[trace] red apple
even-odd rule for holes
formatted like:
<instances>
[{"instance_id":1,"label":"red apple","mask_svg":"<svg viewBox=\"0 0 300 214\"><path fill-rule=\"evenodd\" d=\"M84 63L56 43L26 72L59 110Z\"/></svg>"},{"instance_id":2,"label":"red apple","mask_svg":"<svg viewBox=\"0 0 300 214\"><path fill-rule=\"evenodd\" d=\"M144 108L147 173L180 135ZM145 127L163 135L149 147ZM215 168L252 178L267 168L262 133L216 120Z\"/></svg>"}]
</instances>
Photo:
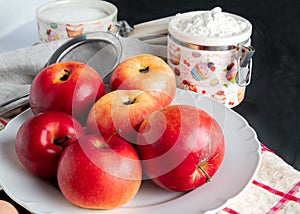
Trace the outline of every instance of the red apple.
<instances>
[{"instance_id":1,"label":"red apple","mask_svg":"<svg viewBox=\"0 0 300 214\"><path fill-rule=\"evenodd\" d=\"M148 92L139 90L116 90L108 93L103 96L95 103L87 117L86 128L87 133L94 133L99 134L105 139L109 137L115 130L119 129L122 131L118 134L129 142L134 143L136 139L136 135L140 125L147 116L157 109L161 108L161 104Z\"/></svg>"},{"instance_id":2,"label":"red apple","mask_svg":"<svg viewBox=\"0 0 300 214\"><path fill-rule=\"evenodd\" d=\"M165 189L182 192L194 189L208 182L213 176L219 167L223 159L224 153L224 139L222 131L217 122L208 114L204 111L192 106L184 105L173 105L164 108L153 113L141 124L137 138L137 149L139 153L146 173L156 184Z\"/></svg>"},{"instance_id":3,"label":"red apple","mask_svg":"<svg viewBox=\"0 0 300 214\"><path fill-rule=\"evenodd\" d=\"M63 111L73 116L81 122L85 122L86 117L93 103L105 93L105 89L103 81L99 74L91 67L83 63L71 61L69 62L61 62L53 64L40 71L34 79L31 87L29 100L31 108L34 114L47 111Z\"/></svg>"},{"instance_id":4,"label":"red apple","mask_svg":"<svg viewBox=\"0 0 300 214\"><path fill-rule=\"evenodd\" d=\"M25 168L33 174L40 177L47 178L51 178L56 176L58 161L61 154L65 147L70 144L71 140L84 134L84 130L81 124L74 118L68 114L61 112L50 111L48 112L40 113L30 118L23 123L17 132L15 144L16 152L18 158Z\"/></svg>"},{"instance_id":5,"label":"red apple","mask_svg":"<svg viewBox=\"0 0 300 214\"><path fill-rule=\"evenodd\" d=\"M76 205L81 207L95 209L111 209L121 206L131 200L136 194L140 187L142 179L142 167L137 153L131 145L116 134L106 142L97 135L86 135L74 142L64 150L59 161L57 177L58 181L58 185L62 193L67 200Z\"/></svg>"},{"instance_id":6,"label":"red apple","mask_svg":"<svg viewBox=\"0 0 300 214\"><path fill-rule=\"evenodd\" d=\"M166 62L159 57L153 55L147 54L141 54L129 58L119 64L114 70L110 79L110 89L113 90L121 89L140 90L151 92L153 96L155 96L162 106L166 106L170 104L175 96L176 90L176 82L175 75L173 71Z\"/></svg>"}]
</instances>

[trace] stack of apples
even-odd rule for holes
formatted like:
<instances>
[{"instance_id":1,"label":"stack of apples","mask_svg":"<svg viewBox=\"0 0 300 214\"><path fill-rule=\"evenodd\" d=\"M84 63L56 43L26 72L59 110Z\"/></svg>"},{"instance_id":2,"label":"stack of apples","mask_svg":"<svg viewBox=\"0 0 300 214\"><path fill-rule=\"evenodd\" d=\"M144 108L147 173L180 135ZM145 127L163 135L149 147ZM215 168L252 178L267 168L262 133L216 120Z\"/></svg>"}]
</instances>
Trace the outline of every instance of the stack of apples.
<instances>
[{"instance_id":1,"label":"stack of apples","mask_svg":"<svg viewBox=\"0 0 300 214\"><path fill-rule=\"evenodd\" d=\"M174 73L165 61L159 57L147 54L141 54L127 59L120 63L112 73L109 84L109 88L105 90L104 83L98 72L86 64L78 62L60 62L49 66L40 71L33 81L30 92L30 105L34 116L26 120L18 130L15 144L17 157L25 168L34 175L46 179L55 179L61 192L67 200L78 206L91 209L111 209L119 207L131 200L139 191L143 178L147 177L159 186L168 190L183 192L192 190L202 185L211 179L221 164L224 154L224 137L221 129L213 117L202 110L194 106L172 104L176 91L176 82Z\"/></svg>"}]
</instances>

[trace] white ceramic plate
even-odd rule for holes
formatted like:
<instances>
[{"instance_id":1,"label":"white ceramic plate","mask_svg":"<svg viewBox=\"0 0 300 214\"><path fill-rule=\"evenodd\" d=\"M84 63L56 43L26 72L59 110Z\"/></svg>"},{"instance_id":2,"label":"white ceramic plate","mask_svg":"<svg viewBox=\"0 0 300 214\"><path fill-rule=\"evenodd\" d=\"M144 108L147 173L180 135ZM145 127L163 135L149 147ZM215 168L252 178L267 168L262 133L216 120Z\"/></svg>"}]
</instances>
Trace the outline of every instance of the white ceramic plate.
<instances>
[{"instance_id":1,"label":"white ceramic plate","mask_svg":"<svg viewBox=\"0 0 300 214\"><path fill-rule=\"evenodd\" d=\"M191 214L198 213L215 212L223 208L246 188L252 181L259 167L261 159L260 152L260 145L255 132L242 117L233 111L210 99L188 91L178 89L176 95L174 104L185 104L197 106L212 115L218 122L223 130L225 138L225 156L220 168L210 182L190 192L184 194L171 192L159 188L150 181L144 181L140 190L135 198L121 208L105 211L83 209L70 204L53 185L28 173L19 162L15 153L15 146L14 142L17 130L24 121L32 116L30 109L26 111L10 121L4 130L0 132L0 184L10 197L29 210L35 213L70 213L74 214L81 213L101 213L116 214L139 213L147 214L158 213L187 213Z\"/></svg>"}]
</instances>

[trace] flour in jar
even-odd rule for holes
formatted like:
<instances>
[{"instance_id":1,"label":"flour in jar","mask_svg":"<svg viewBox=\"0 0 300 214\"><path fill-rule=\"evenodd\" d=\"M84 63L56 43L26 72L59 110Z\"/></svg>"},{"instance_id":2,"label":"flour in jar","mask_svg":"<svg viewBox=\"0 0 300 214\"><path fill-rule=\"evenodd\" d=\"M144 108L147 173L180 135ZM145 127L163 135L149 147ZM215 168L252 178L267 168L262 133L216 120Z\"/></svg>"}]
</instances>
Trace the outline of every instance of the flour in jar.
<instances>
[{"instance_id":1,"label":"flour in jar","mask_svg":"<svg viewBox=\"0 0 300 214\"><path fill-rule=\"evenodd\" d=\"M61 6L51 8L44 10L41 14L41 18L48 20L50 20L53 22L72 22L70 23L77 22L83 22L97 20L103 18L108 15L108 14L101 10L100 9L86 6L76 5L70 5L64 6L66 5L62 5Z\"/></svg>"},{"instance_id":2,"label":"flour in jar","mask_svg":"<svg viewBox=\"0 0 300 214\"><path fill-rule=\"evenodd\" d=\"M196 14L191 17L184 17L178 22L176 27L182 32L191 35L205 37L220 37L218 38L233 36L242 33L247 27L247 23L242 20L236 18L228 13L224 13L220 7L216 7L209 11L202 11Z\"/></svg>"}]
</instances>

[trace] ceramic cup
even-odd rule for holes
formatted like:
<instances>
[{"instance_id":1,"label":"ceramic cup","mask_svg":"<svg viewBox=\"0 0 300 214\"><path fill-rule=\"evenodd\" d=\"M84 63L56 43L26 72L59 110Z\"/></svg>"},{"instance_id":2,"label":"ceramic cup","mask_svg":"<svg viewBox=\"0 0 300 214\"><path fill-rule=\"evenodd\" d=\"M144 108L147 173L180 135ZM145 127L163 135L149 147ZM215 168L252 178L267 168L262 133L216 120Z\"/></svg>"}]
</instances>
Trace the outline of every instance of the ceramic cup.
<instances>
[{"instance_id":1,"label":"ceramic cup","mask_svg":"<svg viewBox=\"0 0 300 214\"><path fill-rule=\"evenodd\" d=\"M56 40L76 37L86 33L100 31L109 31L116 24L117 20L117 7L109 2L97 0L61 0L58 1L47 3L39 7L36 12L36 16L37 20L39 37L42 42L50 42Z\"/></svg>"},{"instance_id":2,"label":"ceramic cup","mask_svg":"<svg viewBox=\"0 0 300 214\"><path fill-rule=\"evenodd\" d=\"M195 11L177 15L171 19L168 28L169 33L168 38L168 63L175 73L177 82L177 87L193 91L212 98L218 101L226 106L231 108L241 103L244 98L246 86L249 82L251 71L251 57L244 55L248 53L253 54L254 50L250 45L250 39L252 27L250 22L242 17L226 13L226 15L231 16L241 22L245 23L245 29L241 32L235 35L218 37L216 36L198 36L183 32L178 27L182 20L186 20L200 13L199 11ZM246 61L241 60L246 59Z\"/></svg>"}]
</instances>

